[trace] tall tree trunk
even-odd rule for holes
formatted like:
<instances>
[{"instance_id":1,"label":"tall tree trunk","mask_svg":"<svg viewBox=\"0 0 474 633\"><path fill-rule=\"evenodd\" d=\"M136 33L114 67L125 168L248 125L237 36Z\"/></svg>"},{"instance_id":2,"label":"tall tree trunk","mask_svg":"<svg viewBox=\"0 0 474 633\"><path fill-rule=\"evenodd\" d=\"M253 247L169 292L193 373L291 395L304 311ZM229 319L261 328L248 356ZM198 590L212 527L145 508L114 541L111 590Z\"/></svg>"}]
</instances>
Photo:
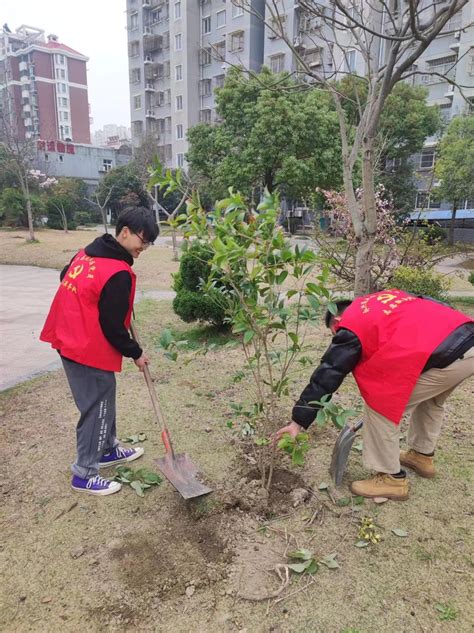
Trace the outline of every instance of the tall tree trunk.
<instances>
[{"instance_id":1,"label":"tall tree trunk","mask_svg":"<svg viewBox=\"0 0 474 633\"><path fill-rule=\"evenodd\" d=\"M28 223L29 233L29 240L34 242L35 238L33 220L33 215L29 190L28 182L26 178L22 184L23 192L26 202Z\"/></svg>"},{"instance_id":2,"label":"tall tree trunk","mask_svg":"<svg viewBox=\"0 0 474 633\"><path fill-rule=\"evenodd\" d=\"M177 240L177 232L175 228L173 227L172 231L172 235L173 255L173 261L179 261L178 251Z\"/></svg>"},{"instance_id":3,"label":"tall tree trunk","mask_svg":"<svg viewBox=\"0 0 474 633\"><path fill-rule=\"evenodd\" d=\"M453 206L451 218L449 227L448 240L448 244L452 246L454 243L454 232L456 216L457 208L457 200L453 200Z\"/></svg>"},{"instance_id":4,"label":"tall tree trunk","mask_svg":"<svg viewBox=\"0 0 474 633\"><path fill-rule=\"evenodd\" d=\"M355 296L366 294L373 290L372 286L371 269L376 233L377 223L375 193L374 178L374 139L365 137L362 147L362 183L363 191L361 203L363 214L363 224L361 235L358 235L358 247L356 257L355 283L354 292Z\"/></svg>"}]
</instances>

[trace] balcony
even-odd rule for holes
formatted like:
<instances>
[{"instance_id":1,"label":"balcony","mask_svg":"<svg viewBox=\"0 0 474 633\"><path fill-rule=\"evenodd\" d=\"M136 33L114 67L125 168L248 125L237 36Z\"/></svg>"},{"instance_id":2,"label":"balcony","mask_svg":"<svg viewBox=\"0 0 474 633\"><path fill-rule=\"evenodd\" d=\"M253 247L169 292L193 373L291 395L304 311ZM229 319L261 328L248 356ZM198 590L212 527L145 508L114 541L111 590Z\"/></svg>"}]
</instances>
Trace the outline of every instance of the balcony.
<instances>
[{"instance_id":1,"label":"balcony","mask_svg":"<svg viewBox=\"0 0 474 633\"><path fill-rule=\"evenodd\" d=\"M153 92L157 91L156 90L155 86L153 82L147 82L145 85L145 91Z\"/></svg>"},{"instance_id":2,"label":"balcony","mask_svg":"<svg viewBox=\"0 0 474 633\"><path fill-rule=\"evenodd\" d=\"M154 109L148 109L146 112L146 118L156 119L157 117Z\"/></svg>"}]
</instances>

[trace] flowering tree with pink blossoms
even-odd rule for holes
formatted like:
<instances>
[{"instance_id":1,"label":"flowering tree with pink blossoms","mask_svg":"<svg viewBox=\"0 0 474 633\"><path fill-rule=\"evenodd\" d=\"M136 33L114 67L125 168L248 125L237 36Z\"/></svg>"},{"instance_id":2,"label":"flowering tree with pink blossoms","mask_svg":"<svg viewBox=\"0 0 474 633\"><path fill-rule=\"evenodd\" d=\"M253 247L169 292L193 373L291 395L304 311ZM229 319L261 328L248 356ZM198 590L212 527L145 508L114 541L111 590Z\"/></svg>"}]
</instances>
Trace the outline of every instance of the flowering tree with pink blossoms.
<instances>
[{"instance_id":1,"label":"flowering tree with pink blossoms","mask_svg":"<svg viewBox=\"0 0 474 633\"><path fill-rule=\"evenodd\" d=\"M432 243L424 229L408 229L406 220L399 219L394 211L392 202L383 185L378 185L375 190L376 226L373 257L370 270L372 283L371 292L388 286L395 271L401 265L415 269L426 269L445 256L445 248L440 241ZM358 242L344 192L321 190L325 203L324 215L330 223L328 231L316 230L314 238L322 255L330 261L331 271L336 278L342 281L344 286L353 287L356 275L356 259ZM355 191L356 199L361 200L364 192L360 188Z\"/></svg>"}]
</instances>

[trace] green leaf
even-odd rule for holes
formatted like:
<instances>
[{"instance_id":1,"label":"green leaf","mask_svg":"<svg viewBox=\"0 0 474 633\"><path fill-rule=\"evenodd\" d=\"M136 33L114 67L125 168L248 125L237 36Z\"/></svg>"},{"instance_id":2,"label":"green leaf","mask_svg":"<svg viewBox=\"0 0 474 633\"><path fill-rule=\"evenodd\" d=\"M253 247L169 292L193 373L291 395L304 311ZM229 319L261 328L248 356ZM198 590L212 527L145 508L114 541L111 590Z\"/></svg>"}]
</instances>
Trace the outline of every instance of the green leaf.
<instances>
[{"instance_id":1,"label":"green leaf","mask_svg":"<svg viewBox=\"0 0 474 633\"><path fill-rule=\"evenodd\" d=\"M336 555L335 553L325 556L322 560L321 558L319 562L324 565L330 569L335 569L340 567L338 563L335 559Z\"/></svg>"},{"instance_id":2,"label":"green leaf","mask_svg":"<svg viewBox=\"0 0 474 633\"><path fill-rule=\"evenodd\" d=\"M144 493L142 485L140 482L135 480L130 483L130 485L135 491L138 496L143 497L144 497Z\"/></svg>"},{"instance_id":3,"label":"green leaf","mask_svg":"<svg viewBox=\"0 0 474 633\"><path fill-rule=\"evenodd\" d=\"M173 335L170 329L164 329L161 334L159 339L159 343L162 348L167 349L168 349L171 344L174 340L174 339Z\"/></svg>"},{"instance_id":4,"label":"green leaf","mask_svg":"<svg viewBox=\"0 0 474 633\"><path fill-rule=\"evenodd\" d=\"M314 574L319 570L319 566L317 562L314 560L312 560L311 563L306 570L306 573L310 574Z\"/></svg>"},{"instance_id":5,"label":"green leaf","mask_svg":"<svg viewBox=\"0 0 474 633\"><path fill-rule=\"evenodd\" d=\"M329 486L326 482L323 482L319 484L318 489L321 490L326 490L330 487Z\"/></svg>"},{"instance_id":6,"label":"green leaf","mask_svg":"<svg viewBox=\"0 0 474 633\"><path fill-rule=\"evenodd\" d=\"M254 442L257 446L265 446L270 444L270 440L267 438L256 438L255 437Z\"/></svg>"},{"instance_id":7,"label":"green leaf","mask_svg":"<svg viewBox=\"0 0 474 633\"><path fill-rule=\"evenodd\" d=\"M390 531L392 531L392 533L399 537L404 538L405 538L408 536L408 532L402 529L398 528L394 528Z\"/></svg>"},{"instance_id":8,"label":"green leaf","mask_svg":"<svg viewBox=\"0 0 474 633\"><path fill-rule=\"evenodd\" d=\"M365 500L364 497L360 496L354 496L352 499L353 503L356 505L363 505Z\"/></svg>"},{"instance_id":9,"label":"green leaf","mask_svg":"<svg viewBox=\"0 0 474 633\"><path fill-rule=\"evenodd\" d=\"M176 351L172 352L167 352L163 355L170 360L175 362L176 361L178 356Z\"/></svg>"},{"instance_id":10,"label":"green leaf","mask_svg":"<svg viewBox=\"0 0 474 633\"><path fill-rule=\"evenodd\" d=\"M311 565L313 561L306 561L302 563L298 563L290 564L287 567L296 573L301 574L305 572Z\"/></svg>"},{"instance_id":11,"label":"green leaf","mask_svg":"<svg viewBox=\"0 0 474 633\"><path fill-rule=\"evenodd\" d=\"M295 550L287 554L288 558L305 560L305 561L313 559L313 554L310 550L302 548L301 549Z\"/></svg>"},{"instance_id":12,"label":"green leaf","mask_svg":"<svg viewBox=\"0 0 474 633\"><path fill-rule=\"evenodd\" d=\"M339 498L341 499L336 500L336 505L342 507L350 505L351 501L350 498L346 497Z\"/></svg>"},{"instance_id":13,"label":"green leaf","mask_svg":"<svg viewBox=\"0 0 474 633\"><path fill-rule=\"evenodd\" d=\"M249 344L254 337L255 333L254 331L248 330L247 330L244 335L243 339L244 345L245 345Z\"/></svg>"}]
</instances>

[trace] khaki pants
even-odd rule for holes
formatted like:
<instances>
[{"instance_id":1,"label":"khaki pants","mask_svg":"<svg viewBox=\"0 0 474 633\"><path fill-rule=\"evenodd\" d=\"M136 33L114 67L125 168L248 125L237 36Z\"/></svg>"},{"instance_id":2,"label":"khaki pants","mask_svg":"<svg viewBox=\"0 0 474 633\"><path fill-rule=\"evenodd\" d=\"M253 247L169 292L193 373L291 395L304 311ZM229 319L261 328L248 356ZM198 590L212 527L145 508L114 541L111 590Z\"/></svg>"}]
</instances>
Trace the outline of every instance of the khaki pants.
<instances>
[{"instance_id":1,"label":"khaki pants","mask_svg":"<svg viewBox=\"0 0 474 633\"><path fill-rule=\"evenodd\" d=\"M474 348L471 348L462 359L457 360L444 369L432 369L420 375L405 411L405 415L411 415L407 437L408 446L421 453L430 453L434 451L442 426L444 410L444 403L453 390L464 380L474 375ZM363 461L366 468L381 472L393 474L400 472L399 449L399 427L366 405L363 430Z\"/></svg>"}]
</instances>

